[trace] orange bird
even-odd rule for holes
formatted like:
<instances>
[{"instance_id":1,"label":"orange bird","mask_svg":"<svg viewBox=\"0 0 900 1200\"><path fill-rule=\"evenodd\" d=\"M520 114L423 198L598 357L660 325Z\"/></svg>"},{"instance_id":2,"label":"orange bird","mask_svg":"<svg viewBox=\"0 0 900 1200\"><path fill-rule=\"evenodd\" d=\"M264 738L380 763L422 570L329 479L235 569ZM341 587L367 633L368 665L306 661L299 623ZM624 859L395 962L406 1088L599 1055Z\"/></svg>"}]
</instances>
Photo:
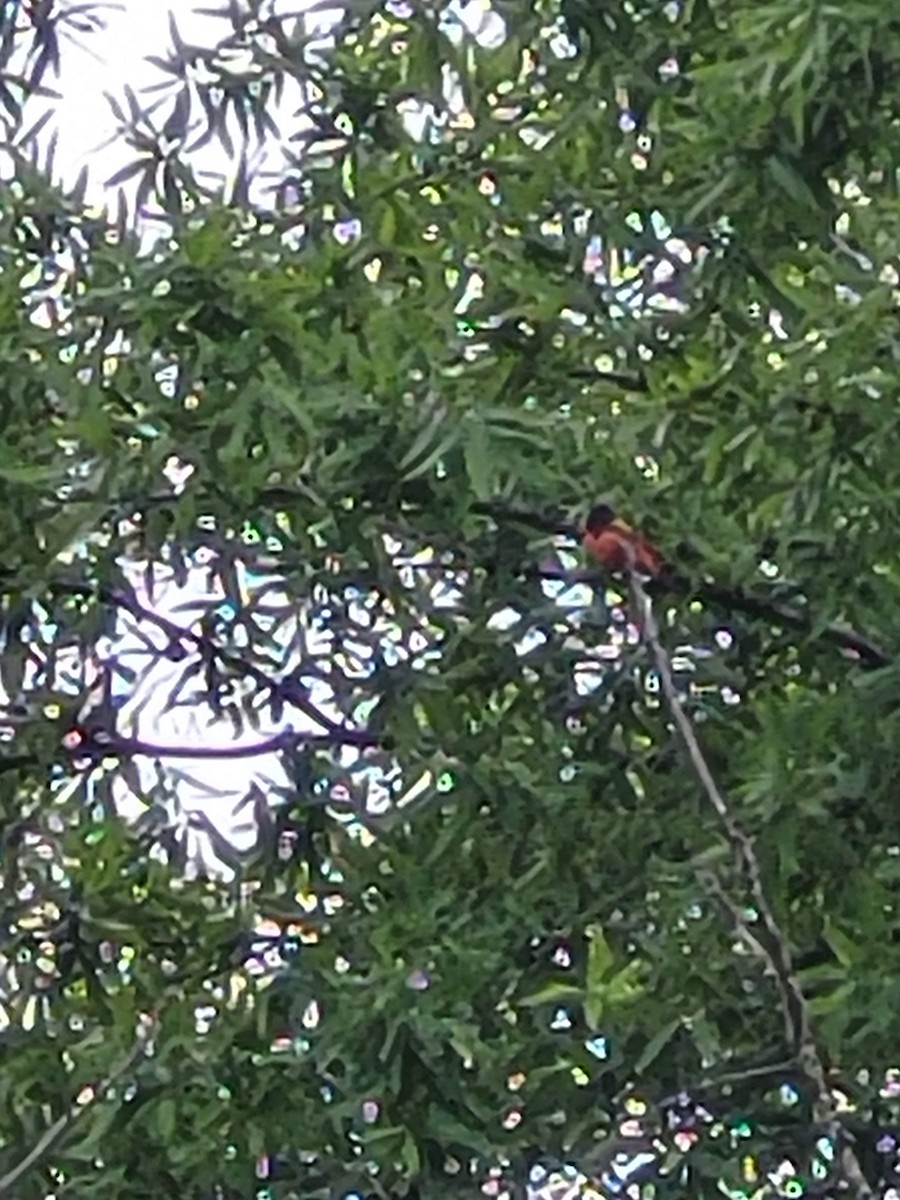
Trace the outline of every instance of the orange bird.
<instances>
[{"instance_id":1,"label":"orange bird","mask_svg":"<svg viewBox=\"0 0 900 1200\"><path fill-rule=\"evenodd\" d=\"M651 577L657 577L665 570L667 564L660 550L642 534L617 517L613 509L605 504L597 504L588 513L582 541L586 553L611 571L624 571L631 569Z\"/></svg>"}]
</instances>

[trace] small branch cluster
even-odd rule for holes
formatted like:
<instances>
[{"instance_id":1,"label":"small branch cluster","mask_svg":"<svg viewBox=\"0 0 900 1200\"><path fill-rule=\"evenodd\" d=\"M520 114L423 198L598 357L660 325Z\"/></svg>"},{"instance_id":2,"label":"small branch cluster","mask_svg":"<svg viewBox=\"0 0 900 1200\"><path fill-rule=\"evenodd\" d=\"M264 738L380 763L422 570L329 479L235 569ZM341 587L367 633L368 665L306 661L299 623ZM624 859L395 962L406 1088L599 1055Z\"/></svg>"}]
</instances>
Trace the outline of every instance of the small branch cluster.
<instances>
[{"instance_id":1,"label":"small branch cluster","mask_svg":"<svg viewBox=\"0 0 900 1200\"><path fill-rule=\"evenodd\" d=\"M303 746L333 747L348 746L364 749L379 746L387 748L386 739L338 723L311 701L306 688L294 678L274 679L265 671L251 662L224 649L209 635L183 626L141 604L135 595L122 589L98 588L75 584L58 584L53 586L54 593L87 597L97 594L103 602L126 611L137 620L152 624L169 638L168 656L181 658L186 654L185 643L191 645L209 661L217 661L236 674L251 678L277 703L294 705L324 732L296 731L289 728L261 741L236 746L216 747L164 745L119 735L114 729L88 723L72 726L61 741L64 749L75 762L91 764L104 758L143 755L159 758L185 758L214 760L246 758L291 750ZM33 764L38 760L37 754L0 755L0 773Z\"/></svg>"}]
</instances>

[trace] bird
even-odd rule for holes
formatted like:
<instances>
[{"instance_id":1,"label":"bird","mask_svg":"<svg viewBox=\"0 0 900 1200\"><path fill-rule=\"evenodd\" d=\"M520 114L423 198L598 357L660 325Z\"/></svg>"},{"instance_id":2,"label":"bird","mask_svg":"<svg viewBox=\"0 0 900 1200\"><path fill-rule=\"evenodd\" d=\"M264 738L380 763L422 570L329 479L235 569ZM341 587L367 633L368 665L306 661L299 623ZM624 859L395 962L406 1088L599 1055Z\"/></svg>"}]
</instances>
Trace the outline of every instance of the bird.
<instances>
[{"instance_id":1,"label":"bird","mask_svg":"<svg viewBox=\"0 0 900 1200\"><path fill-rule=\"evenodd\" d=\"M582 545L587 554L611 571L633 571L651 578L658 578L670 567L661 551L651 541L620 518L607 503L593 505L587 517L582 537Z\"/></svg>"}]
</instances>

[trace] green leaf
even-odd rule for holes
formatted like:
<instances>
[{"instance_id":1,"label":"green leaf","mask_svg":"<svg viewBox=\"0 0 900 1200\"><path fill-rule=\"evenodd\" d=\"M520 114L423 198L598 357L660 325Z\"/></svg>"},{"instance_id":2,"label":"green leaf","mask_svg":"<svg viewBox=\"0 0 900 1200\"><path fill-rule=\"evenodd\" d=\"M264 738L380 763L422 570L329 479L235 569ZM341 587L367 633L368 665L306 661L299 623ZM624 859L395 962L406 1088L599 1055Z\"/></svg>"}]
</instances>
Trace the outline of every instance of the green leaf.
<instances>
[{"instance_id":1,"label":"green leaf","mask_svg":"<svg viewBox=\"0 0 900 1200\"><path fill-rule=\"evenodd\" d=\"M390 202L383 205L381 217L378 224L378 240L381 245L390 247L395 243L397 227L397 219L395 207Z\"/></svg>"},{"instance_id":2,"label":"green leaf","mask_svg":"<svg viewBox=\"0 0 900 1200\"><path fill-rule=\"evenodd\" d=\"M60 465L33 465L6 463L0 461L0 480L14 484L35 485L58 481L62 475Z\"/></svg>"},{"instance_id":3,"label":"green leaf","mask_svg":"<svg viewBox=\"0 0 900 1200\"><path fill-rule=\"evenodd\" d=\"M772 155L767 161L767 168L772 178L785 193L798 204L812 212L818 212L820 205L808 185L794 165L782 157Z\"/></svg>"},{"instance_id":4,"label":"green leaf","mask_svg":"<svg viewBox=\"0 0 900 1200\"><path fill-rule=\"evenodd\" d=\"M823 929L823 936L843 968L852 969L858 957L858 951L853 941L839 929L831 917L826 916Z\"/></svg>"},{"instance_id":5,"label":"green leaf","mask_svg":"<svg viewBox=\"0 0 900 1200\"><path fill-rule=\"evenodd\" d=\"M640 1053L634 1066L634 1071L636 1075L640 1076L653 1064L683 1026L683 1019L679 1016L672 1019L665 1024L649 1039Z\"/></svg>"},{"instance_id":6,"label":"green leaf","mask_svg":"<svg viewBox=\"0 0 900 1200\"><path fill-rule=\"evenodd\" d=\"M591 924L586 930L586 936L588 943L588 951L586 981L589 992L599 987L609 974L614 964L614 954L606 939L602 926L598 924Z\"/></svg>"},{"instance_id":7,"label":"green leaf","mask_svg":"<svg viewBox=\"0 0 900 1200\"><path fill-rule=\"evenodd\" d=\"M65 1159L87 1162L93 1160L100 1152L106 1135L119 1115L119 1104L111 1099L93 1104L91 1113L83 1120L88 1132L79 1141L64 1146L60 1155Z\"/></svg>"},{"instance_id":8,"label":"green leaf","mask_svg":"<svg viewBox=\"0 0 900 1200\"><path fill-rule=\"evenodd\" d=\"M454 425L447 428L449 411L446 405L438 404L434 409L428 422L420 431L412 445L400 461L399 466L404 480L412 480L430 471L456 443L461 435L458 426Z\"/></svg>"},{"instance_id":9,"label":"green leaf","mask_svg":"<svg viewBox=\"0 0 900 1200\"><path fill-rule=\"evenodd\" d=\"M177 1121L177 1109L173 1098L164 1096L156 1107L156 1121L160 1136L166 1141L170 1140L175 1133Z\"/></svg>"},{"instance_id":10,"label":"green leaf","mask_svg":"<svg viewBox=\"0 0 900 1200\"><path fill-rule=\"evenodd\" d=\"M404 1167L410 1176L414 1176L418 1174L421 1166L421 1160L417 1144L415 1139L411 1133L407 1132L404 1138L401 1154Z\"/></svg>"},{"instance_id":11,"label":"green leaf","mask_svg":"<svg viewBox=\"0 0 900 1200\"><path fill-rule=\"evenodd\" d=\"M817 1016L824 1016L842 1011L849 1013L851 1009L851 1000L857 989L856 981L848 980L827 994L815 996L808 1000L808 1007L811 1014Z\"/></svg>"},{"instance_id":12,"label":"green leaf","mask_svg":"<svg viewBox=\"0 0 900 1200\"><path fill-rule=\"evenodd\" d=\"M492 493L493 466L488 430L486 424L474 415L465 425L464 453L468 476L474 496L478 499L487 499Z\"/></svg>"},{"instance_id":13,"label":"green leaf","mask_svg":"<svg viewBox=\"0 0 900 1200\"><path fill-rule=\"evenodd\" d=\"M315 437L315 426L310 411L310 406L296 394L287 389L275 388L272 393L273 399L279 406L287 411L306 436L311 440Z\"/></svg>"},{"instance_id":14,"label":"green leaf","mask_svg":"<svg viewBox=\"0 0 900 1200\"><path fill-rule=\"evenodd\" d=\"M584 990L577 986L562 982L554 982L543 986L537 991L519 999L516 1003L521 1007L529 1008L547 1004L552 1004L570 1001L581 1000L584 995Z\"/></svg>"}]
</instances>

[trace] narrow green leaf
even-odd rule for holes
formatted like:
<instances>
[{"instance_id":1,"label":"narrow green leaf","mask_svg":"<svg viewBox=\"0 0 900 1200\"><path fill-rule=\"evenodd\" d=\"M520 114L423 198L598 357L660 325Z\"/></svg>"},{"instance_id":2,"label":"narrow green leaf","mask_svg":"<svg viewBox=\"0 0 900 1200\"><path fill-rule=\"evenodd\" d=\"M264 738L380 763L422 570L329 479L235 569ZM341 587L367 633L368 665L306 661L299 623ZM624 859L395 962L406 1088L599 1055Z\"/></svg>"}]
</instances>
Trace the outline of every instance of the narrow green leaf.
<instances>
[{"instance_id":1,"label":"narrow green leaf","mask_svg":"<svg viewBox=\"0 0 900 1200\"><path fill-rule=\"evenodd\" d=\"M607 976L614 964L614 955L607 941L602 927L596 923L587 928L586 935L588 942L588 953L586 979L587 989L591 991L600 985Z\"/></svg>"},{"instance_id":2,"label":"narrow green leaf","mask_svg":"<svg viewBox=\"0 0 900 1200\"><path fill-rule=\"evenodd\" d=\"M636 1060L634 1067L635 1074L639 1075L652 1065L682 1027L683 1021L682 1016L677 1016L664 1025L646 1044Z\"/></svg>"},{"instance_id":3,"label":"narrow green leaf","mask_svg":"<svg viewBox=\"0 0 900 1200\"><path fill-rule=\"evenodd\" d=\"M396 237L397 225L397 218L394 205L386 202L378 226L378 240L384 246L388 247L393 246Z\"/></svg>"},{"instance_id":4,"label":"narrow green leaf","mask_svg":"<svg viewBox=\"0 0 900 1200\"><path fill-rule=\"evenodd\" d=\"M474 415L466 424L464 451L467 474L475 497L480 500L487 499L491 494L491 487L493 476L493 464L491 460L491 450L488 430L484 422Z\"/></svg>"},{"instance_id":5,"label":"narrow green leaf","mask_svg":"<svg viewBox=\"0 0 900 1200\"><path fill-rule=\"evenodd\" d=\"M561 982L555 982L546 985L537 991L519 1000L518 1005L526 1008L535 1007L545 1004L557 1003L565 1001L574 1001L582 999L584 995L584 989L572 984Z\"/></svg>"},{"instance_id":6,"label":"narrow green leaf","mask_svg":"<svg viewBox=\"0 0 900 1200\"><path fill-rule=\"evenodd\" d=\"M791 199L811 211L818 211L820 206L809 186L800 174L795 166L782 157L773 155L767 161L768 171L773 179Z\"/></svg>"},{"instance_id":7,"label":"narrow green leaf","mask_svg":"<svg viewBox=\"0 0 900 1200\"><path fill-rule=\"evenodd\" d=\"M837 927L834 921L830 916L826 916L824 924L823 937L843 967L850 968L854 965L857 957L857 949L853 941Z\"/></svg>"},{"instance_id":8,"label":"narrow green leaf","mask_svg":"<svg viewBox=\"0 0 900 1200\"><path fill-rule=\"evenodd\" d=\"M437 405L432 412L427 422L420 430L410 447L400 460L398 465L401 470L405 470L419 460L433 443L448 414L448 409L446 405Z\"/></svg>"}]
</instances>

